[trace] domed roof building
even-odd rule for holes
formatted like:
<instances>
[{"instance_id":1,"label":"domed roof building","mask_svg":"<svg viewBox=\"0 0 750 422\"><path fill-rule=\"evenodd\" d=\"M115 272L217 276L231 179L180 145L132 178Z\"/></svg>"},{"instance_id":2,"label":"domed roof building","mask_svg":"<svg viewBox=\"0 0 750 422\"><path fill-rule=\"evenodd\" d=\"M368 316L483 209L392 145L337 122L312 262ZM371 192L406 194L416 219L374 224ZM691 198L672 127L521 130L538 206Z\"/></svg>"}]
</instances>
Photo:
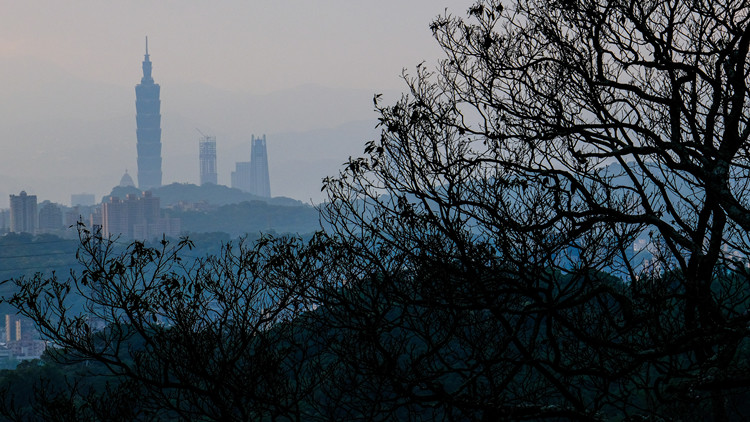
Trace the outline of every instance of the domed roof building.
<instances>
[{"instance_id":1,"label":"domed roof building","mask_svg":"<svg viewBox=\"0 0 750 422\"><path fill-rule=\"evenodd\" d=\"M128 174L127 169L122 177L119 184L120 187L135 187L134 181L133 181L132 177Z\"/></svg>"}]
</instances>

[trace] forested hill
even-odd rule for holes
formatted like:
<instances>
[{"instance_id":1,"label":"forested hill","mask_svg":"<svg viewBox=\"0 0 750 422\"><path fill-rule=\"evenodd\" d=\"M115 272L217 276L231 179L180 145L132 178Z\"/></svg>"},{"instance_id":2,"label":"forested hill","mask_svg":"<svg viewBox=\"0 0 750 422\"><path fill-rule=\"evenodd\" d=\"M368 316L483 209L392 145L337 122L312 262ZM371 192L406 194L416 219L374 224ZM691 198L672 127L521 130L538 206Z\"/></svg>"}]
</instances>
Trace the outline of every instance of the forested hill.
<instances>
[{"instance_id":1,"label":"forested hill","mask_svg":"<svg viewBox=\"0 0 750 422\"><path fill-rule=\"evenodd\" d=\"M175 183L151 190L153 195L160 198L160 204L166 216L181 218L181 231L186 234L221 232L229 234L232 238L248 234L255 235L261 232L268 233L294 233L303 234L313 232L319 228L319 214L315 208L300 201L284 197L264 198L221 185L206 185L202 186ZM129 194L141 195L141 191L134 187L115 187L109 196L124 198ZM104 197L103 201L108 201L110 197Z\"/></svg>"},{"instance_id":2,"label":"forested hill","mask_svg":"<svg viewBox=\"0 0 750 422\"><path fill-rule=\"evenodd\" d=\"M160 198L161 207L168 207L183 202L191 203L204 202L216 206L238 203L248 201L261 201L273 205L296 206L304 206L303 202L291 198L281 197L264 198L230 187L212 184L200 186L184 183L173 183L152 190L154 196ZM134 187L118 187L113 188L109 196L116 196L120 198L125 198L127 194L141 195L141 190ZM108 201L108 196L104 196L103 202Z\"/></svg>"},{"instance_id":3,"label":"forested hill","mask_svg":"<svg viewBox=\"0 0 750 422\"><path fill-rule=\"evenodd\" d=\"M237 204L224 205L215 210L209 211L183 211L172 209L166 211L167 216L180 218L182 231L187 234L196 233L219 232L227 233L232 237L261 232L272 233L297 233L301 234L313 232L319 228L319 220L318 211L310 206L291 206L275 205L260 201L251 201Z\"/></svg>"}]
</instances>

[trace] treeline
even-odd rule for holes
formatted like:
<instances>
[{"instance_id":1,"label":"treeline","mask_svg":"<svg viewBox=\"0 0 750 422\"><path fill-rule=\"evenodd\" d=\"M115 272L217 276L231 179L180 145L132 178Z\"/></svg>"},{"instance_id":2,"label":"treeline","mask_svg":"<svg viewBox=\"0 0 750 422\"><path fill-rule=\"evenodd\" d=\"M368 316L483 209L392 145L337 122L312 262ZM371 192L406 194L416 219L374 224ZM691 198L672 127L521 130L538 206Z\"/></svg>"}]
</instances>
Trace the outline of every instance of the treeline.
<instances>
[{"instance_id":1,"label":"treeline","mask_svg":"<svg viewBox=\"0 0 750 422\"><path fill-rule=\"evenodd\" d=\"M247 234L255 234L260 232L271 233L310 233L314 231L320 226L318 211L310 206L300 205L294 206L274 205L261 201L251 201L234 204L223 205L212 211L182 211L171 209L166 211L167 216L180 218L182 231L188 233L224 232L229 234L233 238Z\"/></svg>"},{"instance_id":2,"label":"treeline","mask_svg":"<svg viewBox=\"0 0 750 422\"><path fill-rule=\"evenodd\" d=\"M77 252L81 249L80 241L48 234L34 236L28 233L9 233L0 237L0 279L5 281L0 286L0 297L7 298L17 292L16 286L6 281L24 277L29 278L37 274L48 277L54 273L58 278L67 279L73 271L80 273L84 268L79 261ZM191 240L191 248L183 253L182 257L186 262L204 258L207 256L220 254L223 246L233 241L238 242L238 238L233 239L228 232L193 232L185 235ZM237 234L243 241L252 242L260 238L261 234L259 231ZM130 245L129 241L112 238L113 250L124 250ZM0 314L14 314L18 311L5 301L0 301ZM160 239L153 239L144 243L145 245L154 246L159 244ZM180 239L169 239L174 243Z\"/></svg>"},{"instance_id":3,"label":"treeline","mask_svg":"<svg viewBox=\"0 0 750 422\"><path fill-rule=\"evenodd\" d=\"M23 276L30 276L36 273L43 273L50 276L53 271L65 278L69 271L78 267L78 262L75 255L79 245L78 240L66 239L51 235L42 235L36 236L26 233L9 233L0 237L0 280L6 280ZM13 292L9 284L5 283L0 286L0 293L4 298ZM3 301L0 305L0 314L16 313Z\"/></svg>"},{"instance_id":4,"label":"treeline","mask_svg":"<svg viewBox=\"0 0 750 422\"><path fill-rule=\"evenodd\" d=\"M0 421L104 421L113 422L122 421L155 420L170 421L179 419L168 412L155 412L147 410L137 400L143 397L137 386L130 382L126 378L118 379L111 376L103 364L88 362L75 362L61 363L52 359L45 354L40 360L23 361L13 370L0 370Z\"/></svg>"},{"instance_id":5,"label":"treeline","mask_svg":"<svg viewBox=\"0 0 750 422\"><path fill-rule=\"evenodd\" d=\"M135 245L100 267L94 263L86 268L106 280L121 280L94 293L82 291L89 301L97 300L109 325L91 332L87 321L54 306L52 313L74 324L81 320L83 331L62 333L54 320L41 321L43 329L56 343L40 361L23 363L18 371L0 371L0 414L11 420L48 420L42 415L65 414L68 420L374 420L627 420L628 415L654 414L681 420L711 420L712 410L702 397L713 388L731 389L721 400L733 421L750 412L750 391L741 385L714 385L715 379L741 381L750 352L747 340L735 353L737 370L703 376L693 371L690 350L666 348L659 342L691 341L675 322L680 320L681 276L675 272L642 280L635 287L605 273L580 270L565 273L548 268L527 279L503 265L480 275L466 273L459 263L437 259L397 274L376 272L359 279L320 281L330 273L351 275L353 260L328 239L317 237L307 240L262 239L229 247L195 267L180 257L185 247L145 249ZM729 274L716 279L714 294L743 296L728 312L743 313L750 304L750 291L743 279ZM55 281L26 284L31 293L64 292ZM313 269L304 263L333 253L338 259ZM139 279L155 264L154 283L126 281ZM554 393L556 388L575 393L571 398ZM568 400L581 403L581 409L569 408ZM313 286L302 280L319 277ZM131 314L127 321L112 315ZM654 365L652 354L661 357Z\"/></svg>"}]
</instances>

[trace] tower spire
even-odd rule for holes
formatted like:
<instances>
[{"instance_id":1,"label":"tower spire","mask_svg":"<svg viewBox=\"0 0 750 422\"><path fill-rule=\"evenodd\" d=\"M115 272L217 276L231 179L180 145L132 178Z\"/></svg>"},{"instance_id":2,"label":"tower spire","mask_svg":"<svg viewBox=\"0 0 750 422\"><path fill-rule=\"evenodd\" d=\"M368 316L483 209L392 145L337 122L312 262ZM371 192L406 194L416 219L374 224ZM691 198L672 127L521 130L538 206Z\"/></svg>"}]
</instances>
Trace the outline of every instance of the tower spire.
<instances>
[{"instance_id":1,"label":"tower spire","mask_svg":"<svg viewBox=\"0 0 750 422\"><path fill-rule=\"evenodd\" d=\"M148 38L146 35L145 54L144 60L142 63L143 74L142 83L153 82L151 74L152 70L152 65L150 61L148 50Z\"/></svg>"}]
</instances>

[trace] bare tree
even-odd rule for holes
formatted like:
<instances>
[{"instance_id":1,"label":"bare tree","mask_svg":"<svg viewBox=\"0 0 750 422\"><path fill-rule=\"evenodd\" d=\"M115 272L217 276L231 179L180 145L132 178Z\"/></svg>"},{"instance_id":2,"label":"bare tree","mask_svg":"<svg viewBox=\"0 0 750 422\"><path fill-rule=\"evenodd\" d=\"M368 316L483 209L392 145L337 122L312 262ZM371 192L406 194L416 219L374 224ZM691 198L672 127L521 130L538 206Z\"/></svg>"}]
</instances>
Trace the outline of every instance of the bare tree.
<instances>
[{"instance_id":1,"label":"bare tree","mask_svg":"<svg viewBox=\"0 0 750 422\"><path fill-rule=\"evenodd\" d=\"M377 329L359 350L373 366L368 378L387 372L396 396L431 408L445 406L448 414L512 418L592 418L690 415L723 420L737 416L736 402L747 391L748 299L749 160L748 51L750 44L750 4L743 1L524 1L480 1L469 9L467 20L446 14L433 21L432 29L446 56L435 71L421 64L414 75L405 75L410 92L393 106L376 105L383 130L381 139L368 144L363 158L351 159L342 175L325 181L331 201L324 215L335 231L360 257L347 271L369 273L368 289L375 288L382 299L355 304ZM389 359L395 373L382 371ZM379 310L384 304L393 304L389 312ZM359 357L350 369L363 366Z\"/></svg>"},{"instance_id":2,"label":"bare tree","mask_svg":"<svg viewBox=\"0 0 750 422\"><path fill-rule=\"evenodd\" d=\"M118 376L116 385L125 381L141 406L152 413L192 420L249 420L263 417L297 419L301 416L299 407L316 382L317 374L300 372L298 355L307 335L288 322L306 308L301 290L305 284L276 279L277 266L284 266L284 276L290 276L306 262L305 256L286 254L271 261L266 258L276 250L291 251L299 240L290 238L264 239L251 246L240 241L238 245L227 244L220 255L196 259L182 258L191 245L187 239L174 246L163 240L157 249L136 241L120 252L114 240L101 238L80 225L81 245L79 257L84 269L63 280L43 275L13 280L19 291L8 301L38 325L41 333L53 347L47 351L54 358L67 364L90 361L106 367L105 373Z\"/></svg>"}]
</instances>

